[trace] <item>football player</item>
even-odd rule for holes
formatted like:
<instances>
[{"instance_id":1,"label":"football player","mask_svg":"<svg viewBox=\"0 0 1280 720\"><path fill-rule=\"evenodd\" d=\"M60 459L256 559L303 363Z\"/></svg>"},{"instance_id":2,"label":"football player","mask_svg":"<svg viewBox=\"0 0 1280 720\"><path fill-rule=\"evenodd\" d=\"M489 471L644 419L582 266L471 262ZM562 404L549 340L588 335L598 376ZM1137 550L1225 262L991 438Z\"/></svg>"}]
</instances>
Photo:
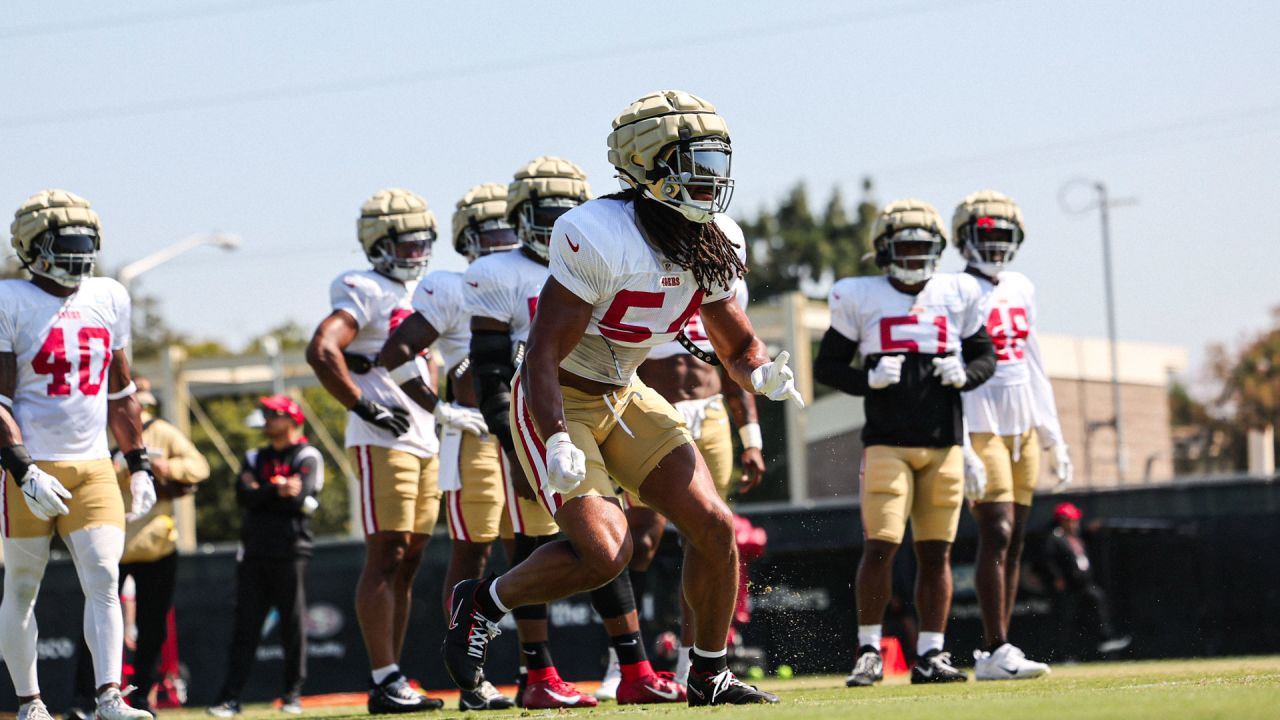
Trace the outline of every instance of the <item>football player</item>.
<instances>
[{"instance_id":1,"label":"football player","mask_svg":"<svg viewBox=\"0 0 1280 720\"><path fill-rule=\"evenodd\" d=\"M18 209L11 227L12 247L32 278L0 280L0 459L3 505L4 592L0 608L0 648L19 700L18 720L50 720L37 681L37 628L33 610L49 556L51 534L56 530L69 549L85 596L84 634L92 655L96 689L96 716L101 720L151 718L151 713L127 706L120 690L124 633L118 589L118 566L124 550L125 521L143 517L157 501L150 459L142 440L141 411L125 350L130 338L131 305L125 288L113 279L92 276L100 244L100 220L85 199L64 190L46 190L29 197ZM128 515L111 461L106 434L108 426L128 463L132 500Z\"/></svg>"},{"instance_id":2,"label":"football player","mask_svg":"<svg viewBox=\"0 0 1280 720\"><path fill-rule=\"evenodd\" d=\"M525 348L541 291L548 276L548 245L553 224L559 216L589 199L590 191L584 172L574 163L547 155L535 159L516 172L507 192L507 219L514 225L521 242L520 250L480 259L467 270L464 288L472 318L472 358L476 374L476 392L487 423L507 454L515 452L509 416L511 379ZM621 652L626 676L616 696L621 704L683 701L683 690L651 669L640 634L639 619L628 576L620 575L591 593L591 602L603 620L612 648ZM521 632L522 652L528 673L520 699L524 707L579 707L596 705L596 698L582 694L558 676L547 644L545 603L534 603L515 609L515 616L524 622ZM538 501L517 460L510 463L512 489L508 496L509 515L516 534L515 563L523 560L541 545L552 541L559 530L551 514Z\"/></svg>"},{"instance_id":3,"label":"football player","mask_svg":"<svg viewBox=\"0 0 1280 720\"><path fill-rule=\"evenodd\" d=\"M760 484L765 470L761 436L754 396L732 380L716 358L699 313L694 313L682 330L683 336L654 348L637 371L639 378L670 403L682 416L722 499L727 500L733 485L733 446L730 416L737 427L743 450L738 459L743 470L738 487L739 493L748 493ZM666 519L631 495L625 494L624 504L633 544L633 555L629 572L635 595L638 601L643 597L648 569L656 554L666 525ZM674 679L681 684L688 684L689 651L693 644L691 611L681 594L682 623L681 642ZM611 653L610 666L597 696L615 686L619 678L616 657ZM745 311L748 298L746 284L740 280L735 287L735 300Z\"/></svg>"},{"instance_id":4,"label":"football player","mask_svg":"<svg viewBox=\"0 0 1280 720\"><path fill-rule=\"evenodd\" d=\"M1048 674L1049 666L1026 659L1022 651L1007 640L1017 590L1026 523L1039 474L1042 447L1047 453L1060 490L1071 482L1072 469L1067 446L1063 440L1052 389L1043 366L1035 333L1036 310L1033 284L1024 274L1004 269L1013 260L1024 239L1023 215L1013 199L988 189L966 197L954 210L952 240L967 262L966 273L976 278L984 296L986 326L995 348L997 363L992 379L962 397L971 446L981 462L968 464L968 469L985 475L985 493L975 499L972 511L980 530L975 582L983 618L985 647L975 652L977 680L1025 679Z\"/></svg>"},{"instance_id":5,"label":"football player","mask_svg":"<svg viewBox=\"0 0 1280 720\"><path fill-rule=\"evenodd\" d=\"M385 369L374 364L390 333L413 312L409 301L429 259L436 233L436 219L421 196L403 189L383 189L363 204L357 224L358 238L372 269L343 272L330 287L332 313L319 324L307 349L307 359L324 388L348 410L345 444L359 473L361 514L367 549L365 563L356 590L356 610L372 670L367 710L372 714L410 712L443 707L443 702L412 690L398 665L410 612L413 581L439 512L440 494L437 485L437 441L432 414L410 400Z\"/></svg>"},{"instance_id":6,"label":"football player","mask_svg":"<svg viewBox=\"0 0 1280 720\"><path fill-rule=\"evenodd\" d=\"M483 577L493 540L512 537L504 510L506 481L498 446L489 434L477 405L469 362L470 317L465 308L462 272L436 270L423 277L412 298L413 314L400 323L379 352L378 362L410 398L434 415L441 430L439 476L439 486L444 495L447 522L451 540L451 556L445 580L442 606L447 614L449 589L462 579ZM452 223L454 248L470 262L489 254L513 249L520 244L506 218L506 185L491 183L472 187L457 204ZM515 704L485 680L473 691L463 692L459 699L460 710L507 709ZM447 372L446 398L440 398L429 385L416 358L429 347L436 348Z\"/></svg>"},{"instance_id":7,"label":"football player","mask_svg":"<svg viewBox=\"0 0 1280 720\"><path fill-rule=\"evenodd\" d=\"M882 679L881 624L891 592L892 564L910 518L918 567L915 594L921 629L911 679L913 683L966 681L968 676L953 667L943 645L952 592L949 556L964 496L962 391L980 386L995 370L995 353L985 328L980 291L975 279L967 275L934 273L947 240L943 222L932 206L918 199L892 202L879 213L872 231L876 262L886 275L842 279L833 286L829 298L832 326L824 335L814 369L814 379L844 392L865 397L866 423L862 431L861 510L866 540L857 575L858 657L847 686L866 686ZM861 358L861 367L849 366L856 356Z\"/></svg>"},{"instance_id":8,"label":"football player","mask_svg":"<svg viewBox=\"0 0 1280 720\"><path fill-rule=\"evenodd\" d=\"M677 524L686 539L684 592L693 608L696 638L688 689L689 705L777 702L777 697L739 682L727 666L726 641L737 589L737 558L731 513L719 495L679 413L634 375L650 348L671 340L699 307L712 344L735 380L777 400L798 397L785 353L773 362L739 306L732 301L734 283L745 269L736 252L743 242L740 229L723 214L731 195L729 136L726 125L710 103L682 91L665 91L645 96L628 107L613 123L608 156L628 188L621 193L585 203L560 216L549 234L550 275L541 293L527 351L512 389L511 418L518 457L542 505L553 515L567 539L545 544L506 574L486 581L464 581L453 589L451 625L444 645L445 666L463 689L476 685L497 621L512 608L541 603L600 587L625 571L633 551L624 514L613 498L613 481Z\"/></svg>"}]
</instances>

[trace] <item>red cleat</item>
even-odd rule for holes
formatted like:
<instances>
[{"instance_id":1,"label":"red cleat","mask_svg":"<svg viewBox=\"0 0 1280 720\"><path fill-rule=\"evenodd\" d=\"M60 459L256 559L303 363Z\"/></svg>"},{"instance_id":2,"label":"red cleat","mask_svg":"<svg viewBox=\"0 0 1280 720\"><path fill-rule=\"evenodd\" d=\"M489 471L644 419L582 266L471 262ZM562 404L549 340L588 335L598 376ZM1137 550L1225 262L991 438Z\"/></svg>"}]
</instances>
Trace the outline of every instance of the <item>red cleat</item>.
<instances>
[{"instance_id":1,"label":"red cleat","mask_svg":"<svg viewBox=\"0 0 1280 720\"><path fill-rule=\"evenodd\" d=\"M617 690L617 701L618 705L634 704L686 702L686 689L674 681L674 673L660 672L621 682Z\"/></svg>"},{"instance_id":2,"label":"red cleat","mask_svg":"<svg viewBox=\"0 0 1280 720\"><path fill-rule=\"evenodd\" d=\"M545 680L535 681L531 677L523 692L521 706L526 709L588 708L598 706L598 699L580 692L576 688L556 675Z\"/></svg>"}]
</instances>

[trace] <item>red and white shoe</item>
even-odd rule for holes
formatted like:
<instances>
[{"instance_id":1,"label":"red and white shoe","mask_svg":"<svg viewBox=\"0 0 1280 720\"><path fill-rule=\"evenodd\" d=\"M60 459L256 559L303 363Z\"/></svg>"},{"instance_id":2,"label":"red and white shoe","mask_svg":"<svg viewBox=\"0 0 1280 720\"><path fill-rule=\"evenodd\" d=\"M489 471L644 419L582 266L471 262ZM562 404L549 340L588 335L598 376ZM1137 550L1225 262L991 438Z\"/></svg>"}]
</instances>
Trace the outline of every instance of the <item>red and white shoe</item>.
<instances>
[{"instance_id":1,"label":"red and white shoe","mask_svg":"<svg viewBox=\"0 0 1280 720\"><path fill-rule=\"evenodd\" d=\"M618 705L633 704L672 703L686 701L686 688L675 681L673 673L667 672L658 672L629 681L622 680L617 689L617 701Z\"/></svg>"},{"instance_id":2,"label":"red and white shoe","mask_svg":"<svg viewBox=\"0 0 1280 720\"><path fill-rule=\"evenodd\" d=\"M557 675L541 680L534 681L532 674L521 698L521 707L528 709L588 708L598 706L599 702L596 698L578 691L574 685L565 681Z\"/></svg>"}]
</instances>

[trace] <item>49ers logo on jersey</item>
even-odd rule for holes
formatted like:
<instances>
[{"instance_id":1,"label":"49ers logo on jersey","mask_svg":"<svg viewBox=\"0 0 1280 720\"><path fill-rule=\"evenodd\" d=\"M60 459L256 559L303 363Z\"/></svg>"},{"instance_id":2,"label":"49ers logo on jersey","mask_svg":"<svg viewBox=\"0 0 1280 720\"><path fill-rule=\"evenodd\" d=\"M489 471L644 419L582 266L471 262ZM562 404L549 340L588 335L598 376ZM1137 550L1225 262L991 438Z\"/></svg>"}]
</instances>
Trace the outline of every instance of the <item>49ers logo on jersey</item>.
<instances>
[{"instance_id":1,"label":"49ers logo on jersey","mask_svg":"<svg viewBox=\"0 0 1280 720\"><path fill-rule=\"evenodd\" d=\"M1022 361L1025 357L1025 348L1030 329L1030 324L1027 309L1023 307L1012 307L1001 305L992 308L987 319L987 329L995 348L998 362Z\"/></svg>"}]
</instances>

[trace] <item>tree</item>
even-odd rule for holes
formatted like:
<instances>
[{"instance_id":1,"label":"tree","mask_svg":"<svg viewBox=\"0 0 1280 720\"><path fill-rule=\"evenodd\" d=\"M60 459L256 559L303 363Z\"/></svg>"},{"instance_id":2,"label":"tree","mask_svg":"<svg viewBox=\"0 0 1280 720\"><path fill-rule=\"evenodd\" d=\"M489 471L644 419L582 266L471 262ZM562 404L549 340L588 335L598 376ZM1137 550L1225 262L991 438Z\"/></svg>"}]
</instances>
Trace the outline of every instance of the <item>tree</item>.
<instances>
[{"instance_id":1,"label":"tree","mask_svg":"<svg viewBox=\"0 0 1280 720\"><path fill-rule=\"evenodd\" d=\"M748 285L753 298L762 299L778 294L799 290L820 297L836 278L879 273L870 257L871 248L870 235L878 208L872 197L871 179L863 179L863 196L856 205L852 219L847 211L842 193L836 187L826 204L821 217L815 218L810 209L807 191L803 183L797 184L772 212L764 211L742 224L748 247Z\"/></svg>"}]
</instances>

